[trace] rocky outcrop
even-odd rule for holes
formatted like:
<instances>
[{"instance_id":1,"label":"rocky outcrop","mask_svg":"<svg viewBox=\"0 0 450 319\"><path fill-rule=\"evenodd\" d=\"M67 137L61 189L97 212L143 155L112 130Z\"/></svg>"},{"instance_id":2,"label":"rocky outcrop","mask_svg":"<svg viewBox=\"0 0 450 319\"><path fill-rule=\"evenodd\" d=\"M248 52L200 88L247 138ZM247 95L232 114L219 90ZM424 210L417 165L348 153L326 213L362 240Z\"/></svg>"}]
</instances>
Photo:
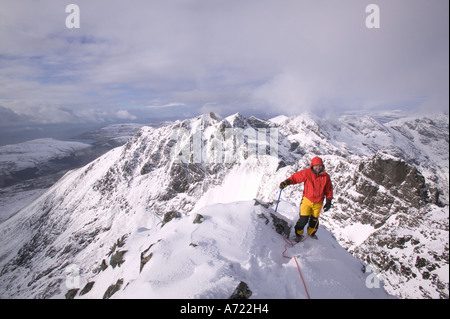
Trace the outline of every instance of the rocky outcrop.
<instances>
[{"instance_id":1,"label":"rocky outcrop","mask_svg":"<svg viewBox=\"0 0 450 319\"><path fill-rule=\"evenodd\" d=\"M248 299L251 297L252 293L248 286L246 282L241 281L238 285L229 299Z\"/></svg>"},{"instance_id":2,"label":"rocky outcrop","mask_svg":"<svg viewBox=\"0 0 450 319\"><path fill-rule=\"evenodd\" d=\"M418 282L425 280L430 282L437 294L431 294L429 288L416 288L424 298L448 298L448 282L444 282L437 274L437 270L445 268L448 263L448 242L440 242L448 230L448 222L434 203L430 201L430 188L421 172L413 165L403 160L384 155L377 154L371 158L341 163L331 168L335 189L336 205L321 217L327 227L332 228L334 233L344 247L348 248L355 256L369 264L388 285L392 291L407 299L407 294L401 291L405 281ZM362 242L356 243L348 238L345 231L346 227L357 224L371 226L372 230Z\"/></svg>"},{"instance_id":3,"label":"rocky outcrop","mask_svg":"<svg viewBox=\"0 0 450 319\"><path fill-rule=\"evenodd\" d=\"M381 187L389 191L393 197L402 198L409 205L418 209L427 203L429 198L424 177L415 167L401 160L392 158L385 158L381 156L376 156L367 161L361 162L358 169L360 173L374 182L375 187L365 186L361 185L360 189L362 194L366 199L376 196L376 194ZM387 199L388 205L391 199Z\"/></svg>"},{"instance_id":4,"label":"rocky outcrop","mask_svg":"<svg viewBox=\"0 0 450 319\"><path fill-rule=\"evenodd\" d=\"M176 211L171 211L164 214L163 220L161 226L162 227L169 222L175 218L180 218L182 216L180 212Z\"/></svg>"},{"instance_id":5,"label":"rocky outcrop","mask_svg":"<svg viewBox=\"0 0 450 319\"><path fill-rule=\"evenodd\" d=\"M118 279L116 283L109 286L105 292L103 296L103 299L108 299L115 293L120 290L120 289L123 284L123 279Z\"/></svg>"},{"instance_id":6,"label":"rocky outcrop","mask_svg":"<svg viewBox=\"0 0 450 319\"><path fill-rule=\"evenodd\" d=\"M266 217L266 214L270 216L271 221L274 228L277 233L287 238L289 238L291 228L288 222L283 217L279 215L278 216L274 213L276 212L271 212L266 210L264 215L263 211L257 216L265 220L265 224L269 224L269 219L267 215ZM255 199L255 201L254 205L257 206L261 206L267 209L269 208L271 204L265 202L258 199Z\"/></svg>"}]
</instances>

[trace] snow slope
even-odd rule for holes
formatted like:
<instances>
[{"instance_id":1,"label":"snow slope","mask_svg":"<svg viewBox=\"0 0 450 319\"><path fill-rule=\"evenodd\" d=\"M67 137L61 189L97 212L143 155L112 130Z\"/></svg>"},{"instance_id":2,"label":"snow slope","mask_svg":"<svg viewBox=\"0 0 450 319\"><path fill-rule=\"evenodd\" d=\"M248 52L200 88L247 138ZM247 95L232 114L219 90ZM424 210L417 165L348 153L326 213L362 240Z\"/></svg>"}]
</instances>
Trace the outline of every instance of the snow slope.
<instances>
[{"instance_id":1,"label":"snow slope","mask_svg":"<svg viewBox=\"0 0 450 319\"><path fill-rule=\"evenodd\" d=\"M164 225L150 229L142 227L133 230L126 239L119 251L126 251L121 265L114 268L110 266L98 275L82 278L84 283L95 282L91 290L79 298L103 298L106 291L111 284L122 282L121 288L110 298L229 298L240 282L245 282L252 293L251 298L308 298L294 260L283 257L286 243L282 236L275 231L271 218L271 213L287 220L292 224L297 217L297 207L285 201L278 208L284 215L276 214L272 208L255 205L255 201L244 201L225 204L217 204L205 207L196 212L202 215L202 223L193 223L197 215L193 214L175 219ZM362 273L363 264L352 256L338 244L329 231L320 228L320 240L310 239L287 249L286 255L296 256L309 294L311 298L385 298L389 297L380 284L378 288L372 285L371 272ZM140 269L142 258L150 255L149 261ZM79 260L79 266L83 269L83 261ZM63 285L61 296L66 293Z\"/></svg>"}]
</instances>

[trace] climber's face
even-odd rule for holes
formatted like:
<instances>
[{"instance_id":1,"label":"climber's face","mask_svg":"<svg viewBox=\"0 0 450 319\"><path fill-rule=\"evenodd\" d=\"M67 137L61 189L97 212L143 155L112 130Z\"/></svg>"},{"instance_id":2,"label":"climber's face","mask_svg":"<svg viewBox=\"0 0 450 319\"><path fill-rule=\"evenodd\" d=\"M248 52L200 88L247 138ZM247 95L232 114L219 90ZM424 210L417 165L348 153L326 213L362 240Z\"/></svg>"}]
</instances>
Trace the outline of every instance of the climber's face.
<instances>
[{"instance_id":1,"label":"climber's face","mask_svg":"<svg viewBox=\"0 0 450 319\"><path fill-rule=\"evenodd\" d=\"M324 168L324 166L322 165L315 165L311 167L313 168L312 169L314 173L318 174L322 172Z\"/></svg>"}]
</instances>

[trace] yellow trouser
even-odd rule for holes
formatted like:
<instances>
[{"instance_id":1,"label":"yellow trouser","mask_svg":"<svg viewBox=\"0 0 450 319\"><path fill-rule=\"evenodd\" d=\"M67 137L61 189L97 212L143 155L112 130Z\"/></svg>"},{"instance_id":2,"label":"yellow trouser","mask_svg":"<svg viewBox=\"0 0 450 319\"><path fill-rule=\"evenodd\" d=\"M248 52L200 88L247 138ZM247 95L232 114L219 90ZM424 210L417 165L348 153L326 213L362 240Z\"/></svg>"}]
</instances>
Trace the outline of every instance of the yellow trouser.
<instances>
[{"instance_id":1,"label":"yellow trouser","mask_svg":"<svg viewBox=\"0 0 450 319\"><path fill-rule=\"evenodd\" d=\"M295 226L295 230L298 235L303 235L303 229L309 220L308 234L310 235L316 232L318 225L318 218L322 208L323 203L314 203L305 197L303 197L300 207L300 217Z\"/></svg>"},{"instance_id":2,"label":"yellow trouser","mask_svg":"<svg viewBox=\"0 0 450 319\"><path fill-rule=\"evenodd\" d=\"M311 202L308 198L304 197L303 198L300 207L300 216L311 216L311 214L314 218L318 218L323 205L323 203L315 203Z\"/></svg>"}]
</instances>

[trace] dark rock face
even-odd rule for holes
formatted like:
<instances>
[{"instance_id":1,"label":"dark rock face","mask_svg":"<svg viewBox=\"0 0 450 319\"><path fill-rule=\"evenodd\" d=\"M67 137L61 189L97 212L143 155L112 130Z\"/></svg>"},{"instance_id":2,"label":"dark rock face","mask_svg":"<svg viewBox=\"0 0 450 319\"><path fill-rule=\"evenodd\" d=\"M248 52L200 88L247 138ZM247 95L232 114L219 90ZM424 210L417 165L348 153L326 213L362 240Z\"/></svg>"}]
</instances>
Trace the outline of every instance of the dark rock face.
<instances>
[{"instance_id":1,"label":"dark rock face","mask_svg":"<svg viewBox=\"0 0 450 319\"><path fill-rule=\"evenodd\" d=\"M180 218L182 216L180 212L176 211L171 211L165 214L162 222L162 226L161 227L165 225L165 224L169 222L173 219L176 218Z\"/></svg>"},{"instance_id":2,"label":"dark rock face","mask_svg":"<svg viewBox=\"0 0 450 319\"><path fill-rule=\"evenodd\" d=\"M448 298L448 283L443 282L435 272L448 262L448 241L441 252L433 251L433 243L437 243L445 232L448 232L448 223L445 219L431 218L432 204L436 204L437 197L433 188L428 185L424 176L414 165L402 160L375 154L372 158L363 159L353 162L343 162L329 169L334 182L337 206L321 216L325 223L336 230L336 236L339 237L340 230L349 225L359 224L373 226L373 231L363 242L356 245L344 236L340 240L341 244L348 249L358 258L366 262L380 273L382 278L393 290L400 290L405 281L425 279L433 285L441 298ZM436 298L436 294L432 297L423 287L419 294L426 298Z\"/></svg>"},{"instance_id":3,"label":"dark rock face","mask_svg":"<svg viewBox=\"0 0 450 319\"><path fill-rule=\"evenodd\" d=\"M353 163L342 162L331 170L336 196L336 201L340 207L340 212L333 211L327 215L342 221L351 220L371 225L377 228L381 227L390 216L397 213L410 213L411 208L418 210L422 209L429 201L428 189L423 176L415 167L401 160L375 156L368 159Z\"/></svg>"},{"instance_id":4,"label":"dark rock face","mask_svg":"<svg viewBox=\"0 0 450 319\"><path fill-rule=\"evenodd\" d=\"M116 283L109 286L105 292L103 298L104 299L108 299L115 293L120 290L120 289L123 284L123 279L118 279Z\"/></svg>"},{"instance_id":5,"label":"dark rock face","mask_svg":"<svg viewBox=\"0 0 450 319\"><path fill-rule=\"evenodd\" d=\"M246 282L241 281L238 285L233 293L230 297L229 299L248 299L251 297L252 293L248 286Z\"/></svg>"},{"instance_id":6,"label":"dark rock face","mask_svg":"<svg viewBox=\"0 0 450 319\"><path fill-rule=\"evenodd\" d=\"M272 203L265 202L261 200L257 199L255 199L254 205L257 206L261 206L265 208L264 212L266 213L265 215L262 211L258 216L258 217L264 220L266 225L270 223L268 216L270 216L272 221L272 224L276 232L281 235L287 238L289 238L291 227L288 222L280 215L277 216L274 211L270 210L269 212L269 208Z\"/></svg>"},{"instance_id":7,"label":"dark rock face","mask_svg":"<svg viewBox=\"0 0 450 319\"><path fill-rule=\"evenodd\" d=\"M428 202L428 195L425 183L425 179L416 168L406 163L406 162L395 159L386 159L376 156L369 162L361 163L359 167L360 173L374 181L376 185L382 186L388 190L394 195L403 199L414 208L419 208ZM374 196L379 187L371 187L366 184L366 186L362 186L361 189L362 194L366 196Z\"/></svg>"}]
</instances>

